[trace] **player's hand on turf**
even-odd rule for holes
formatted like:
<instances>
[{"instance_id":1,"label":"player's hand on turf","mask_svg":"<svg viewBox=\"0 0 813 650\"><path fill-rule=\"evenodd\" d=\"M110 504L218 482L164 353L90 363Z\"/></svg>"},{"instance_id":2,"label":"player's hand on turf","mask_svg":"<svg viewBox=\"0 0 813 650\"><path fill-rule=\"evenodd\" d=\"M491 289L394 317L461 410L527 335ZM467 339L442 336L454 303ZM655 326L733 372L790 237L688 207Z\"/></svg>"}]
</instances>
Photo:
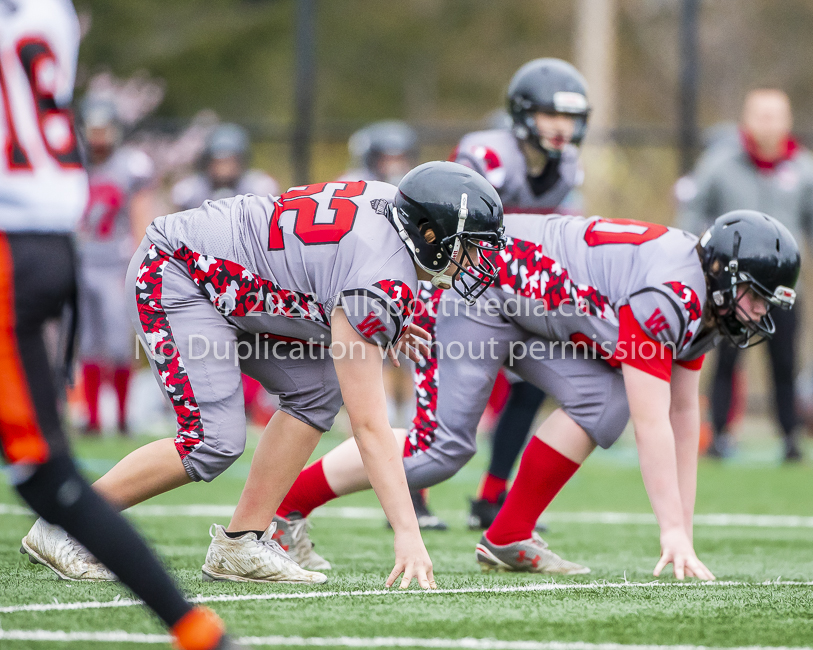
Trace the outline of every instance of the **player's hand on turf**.
<instances>
[{"instance_id":1,"label":"player's hand on turf","mask_svg":"<svg viewBox=\"0 0 813 650\"><path fill-rule=\"evenodd\" d=\"M431 336L426 330L414 324L410 324L393 349L391 346L387 351L388 356L395 367L400 367L400 363L397 356L399 352L403 352L408 358L417 363L421 361L430 354L429 344L431 343Z\"/></svg>"},{"instance_id":2,"label":"player's hand on turf","mask_svg":"<svg viewBox=\"0 0 813 650\"><path fill-rule=\"evenodd\" d=\"M704 580L716 580L714 576L697 557L691 542L682 528L661 533L661 543L662 553L653 573L657 578L666 566L673 564L674 574L677 579L682 580L686 577L694 577Z\"/></svg>"},{"instance_id":3,"label":"player's hand on turf","mask_svg":"<svg viewBox=\"0 0 813 650\"><path fill-rule=\"evenodd\" d=\"M413 578L417 579L419 586L424 589L437 589L433 574L432 562L420 536L411 534L395 534L395 548L396 562L393 570L385 583L387 587L391 587L402 573L403 575L400 585L401 590L408 588Z\"/></svg>"}]
</instances>

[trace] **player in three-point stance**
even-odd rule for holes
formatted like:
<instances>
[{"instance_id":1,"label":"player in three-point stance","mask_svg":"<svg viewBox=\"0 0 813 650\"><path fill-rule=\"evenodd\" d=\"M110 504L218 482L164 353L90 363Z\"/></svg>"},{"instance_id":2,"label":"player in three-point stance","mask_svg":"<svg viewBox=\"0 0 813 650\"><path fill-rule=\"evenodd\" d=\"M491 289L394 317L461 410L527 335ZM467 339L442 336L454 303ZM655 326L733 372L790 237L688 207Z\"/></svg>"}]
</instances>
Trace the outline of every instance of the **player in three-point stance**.
<instances>
[{"instance_id":1,"label":"player in three-point stance","mask_svg":"<svg viewBox=\"0 0 813 650\"><path fill-rule=\"evenodd\" d=\"M211 481L243 453L246 437L241 371L259 380L268 391L280 395L280 408L271 419L257 447L244 491L228 528L216 524L203 571L205 579L243 581L324 582L325 575L300 568L276 541L274 513L344 400L365 467L395 533L396 564L386 583L390 585L403 573L402 588L416 577L423 588L434 586L431 562L424 546L407 489L400 451L387 421L382 369L385 349L426 333L410 324L418 280L427 280L474 301L497 275L486 255L502 247L502 207L497 193L479 174L453 162L432 162L413 169L397 187L381 182L333 182L292 188L278 198L248 195L204 203L200 208L156 219L130 265L127 281L133 321L177 417L177 436L148 444L130 454L95 484L95 488L121 509L191 481ZM34 545L44 542L36 525L27 538ZM62 567L63 557L50 557L49 562ZM69 562L80 565L87 558L72 557Z\"/></svg>"},{"instance_id":2,"label":"player in three-point stance","mask_svg":"<svg viewBox=\"0 0 813 650\"><path fill-rule=\"evenodd\" d=\"M704 353L725 337L744 348L772 334L771 308L791 309L800 262L798 246L785 227L765 214L738 210L720 217L701 239L677 229L635 221L559 216L505 215L507 247L489 257L498 270L498 280L473 307L445 295L438 305L434 364L426 382L416 387L420 399L429 400L436 418L411 432L406 444L414 451L404 462L410 489L428 487L452 476L476 453L476 428L499 369L504 366L553 396L561 406L540 427L525 451L516 480L499 514L477 546L477 560L487 569L572 574L589 572L588 568L558 557L533 530L538 517L596 446L608 447L616 441L632 415L643 479L661 530L662 555L654 574L671 562L677 577L714 578L693 552L692 534L699 432L699 373ZM352 439L340 445L300 474L281 509L306 514L333 497L364 489L369 485ZM306 565L313 550L305 540L294 547L294 556Z\"/></svg>"}]
</instances>

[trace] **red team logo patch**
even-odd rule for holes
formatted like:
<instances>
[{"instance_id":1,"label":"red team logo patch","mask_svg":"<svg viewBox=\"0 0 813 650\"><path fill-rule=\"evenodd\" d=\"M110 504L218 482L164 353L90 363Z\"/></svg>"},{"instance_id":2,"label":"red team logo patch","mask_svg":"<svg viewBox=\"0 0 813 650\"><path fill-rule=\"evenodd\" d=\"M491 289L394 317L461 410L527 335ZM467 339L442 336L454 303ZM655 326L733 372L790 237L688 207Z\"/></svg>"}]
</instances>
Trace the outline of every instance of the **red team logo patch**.
<instances>
[{"instance_id":1,"label":"red team logo patch","mask_svg":"<svg viewBox=\"0 0 813 650\"><path fill-rule=\"evenodd\" d=\"M378 333L386 330L385 326L375 314L374 312L370 312L359 325L359 329L363 336L369 339Z\"/></svg>"},{"instance_id":2,"label":"red team logo patch","mask_svg":"<svg viewBox=\"0 0 813 650\"><path fill-rule=\"evenodd\" d=\"M645 322L645 325L649 330L654 339L660 332L670 328L669 324L666 318L662 313L658 307Z\"/></svg>"}]
</instances>

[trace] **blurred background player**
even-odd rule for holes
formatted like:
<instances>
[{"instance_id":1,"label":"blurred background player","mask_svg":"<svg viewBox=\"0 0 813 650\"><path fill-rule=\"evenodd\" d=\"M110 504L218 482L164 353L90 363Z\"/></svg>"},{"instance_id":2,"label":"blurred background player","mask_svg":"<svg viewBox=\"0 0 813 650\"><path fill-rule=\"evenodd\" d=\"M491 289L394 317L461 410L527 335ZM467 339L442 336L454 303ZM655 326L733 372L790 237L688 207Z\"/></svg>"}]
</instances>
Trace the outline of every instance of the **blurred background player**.
<instances>
[{"instance_id":1,"label":"blurred background player","mask_svg":"<svg viewBox=\"0 0 813 650\"><path fill-rule=\"evenodd\" d=\"M348 181L363 180L368 181L375 180L397 185L406 173L418 163L418 140L416 132L403 121L390 120L372 123L354 133L349 139L348 146L355 167L345 172L339 180Z\"/></svg>"},{"instance_id":2,"label":"blurred background player","mask_svg":"<svg viewBox=\"0 0 813 650\"><path fill-rule=\"evenodd\" d=\"M140 150L122 145L122 126L112 100L88 96L82 107L82 122L87 154L90 189L89 199L79 230L80 359L88 418L85 434L100 433L99 398L102 381L112 381L118 401L118 429L120 433L127 433L127 417L126 406L134 345L134 333L127 317L124 282L129 261L146 228L155 216L154 167L150 158Z\"/></svg>"},{"instance_id":3,"label":"blurred background player","mask_svg":"<svg viewBox=\"0 0 813 650\"><path fill-rule=\"evenodd\" d=\"M47 549L67 560L82 553L77 540L150 606L171 630L178 647L187 650L224 650L234 645L225 637L221 620L211 611L189 605L142 539L120 515L88 485L73 463L57 410L53 367L43 337L43 323L61 316L76 302L76 264L72 233L87 203L89 182L81 162L70 109L79 43L79 24L72 4L66 0L13 0L0 3L0 140L7 144L0 156L0 389L0 437L3 458L11 465L8 478L24 501L43 519L22 543L26 551L30 536L49 530L54 544ZM60 575L64 579L83 580L94 576ZM28 554L31 561L38 562L38 554Z\"/></svg>"},{"instance_id":4,"label":"blurred background player","mask_svg":"<svg viewBox=\"0 0 813 650\"><path fill-rule=\"evenodd\" d=\"M209 134L198 162L199 172L181 179L172 187L171 198L178 211L198 208L205 200L217 200L239 195L252 194L259 196L272 195L276 196L281 192L277 181L261 170L248 168L250 157L250 141L247 131L237 124L225 123L215 127ZM246 411L252 422L263 428L274 412L275 406L258 381L243 374L243 387Z\"/></svg>"},{"instance_id":5,"label":"blurred background player","mask_svg":"<svg viewBox=\"0 0 813 650\"><path fill-rule=\"evenodd\" d=\"M249 137L245 129L235 124L226 123L218 126L208 136L203 153L199 162L200 171L179 181L172 189L172 200L178 210L185 210L199 207L205 200L214 200L248 194L260 196L279 194L279 185L275 180L261 170L248 168L250 149Z\"/></svg>"},{"instance_id":6,"label":"blurred background player","mask_svg":"<svg viewBox=\"0 0 813 650\"><path fill-rule=\"evenodd\" d=\"M723 146L712 147L699 161L692 177L693 183L683 209L683 227L698 234L710 226L716 215L736 209L754 209L770 214L788 228L797 241L809 247L813 217L813 156L793 138L791 105L787 94L778 89L763 88L750 91L745 101L740 123L740 139ZM795 431L797 420L795 393L799 309L774 312L776 334L768 342L776 412L783 433L785 461L799 461L802 457ZM714 438L707 455L720 458L729 456L733 452L729 429L732 393L737 384L734 380L740 349L727 342L719 348L711 397Z\"/></svg>"},{"instance_id":7,"label":"blurred background player","mask_svg":"<svg viewBox=\"0 0 813 650\"><path fill-rule=\"evenodd\" d=\"M585 80L576 68L562 59L544 58L525 63L514 75L509 85L507 96L510 121L505 127L471 133L463 137L452 158L478 171L496 188L503 202L506 213L581 213L581 198L577 188L581 185L583 173L578 160L578 147L586 132L589 107ZM473 529L485 529L490 525L503 503L512 469L528 437L533 420L545 397L543 391L513 376L509 397L492 437L492 454L488 470L482 480L477 498L472 501L468 525Z\"/></svg>"}]
</instances>

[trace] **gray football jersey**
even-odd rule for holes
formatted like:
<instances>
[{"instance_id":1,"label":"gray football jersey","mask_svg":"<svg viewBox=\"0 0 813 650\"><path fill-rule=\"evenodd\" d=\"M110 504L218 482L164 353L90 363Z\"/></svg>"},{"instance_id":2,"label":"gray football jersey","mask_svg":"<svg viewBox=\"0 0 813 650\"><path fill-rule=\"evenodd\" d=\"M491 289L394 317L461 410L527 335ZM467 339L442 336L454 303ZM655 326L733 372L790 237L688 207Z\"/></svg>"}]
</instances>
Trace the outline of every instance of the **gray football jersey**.
<instances>
[{"instance_id":1,"label":"gray football jersey","mask_svg":"<svg viewBox=\"0 0 813 650\"><path fill-rule=\"evenodd\" d=\"M559 178L550 188L539 194L535 192L529 179L526 161L516 138L510 130L496 129L470 133L463 137L451 159L475 170L486 178L497 190L507 213L530 209L551 210L560 206L579 212L581 207L573 193L573 189L581 185L583 174L579 164L577 147L570 145L564 149L559 166Z\"/></svg>"},{"instance_id":2,"label":"gray football jersey","mask_svg":"<svg viewBox=\"0 0 813 650\"><path fill-rule=\"evenodd\" d=\"M90 188L88 204L80 224L78 240L82 263L89 267L118 265L126 268L136 246L132 236L130 209L132 195L152 183L154 178L154 166L151 159L142 151L125 146L118 149L102 164L88 166Z\"/></svg>"},{"instance_id":3,"label":"gray football jersey","mask_svg":"<svg viewBox=\"0 0 813 650\"><path fill-rule=\"evenodd\" d=\"M616 353L619 331L619 311L628 304L637 323L648 336L673 348L675 359L687 361L698 358L718 340L717 336L700 334L706 297L706 282L696 250L697 237L683 231L659 225L633 221L553 215L548 216L512 214L504 217L508 246L492 258L500 275L483 298L496 301L502 314L528 331L552 341L596 344L606 357Z\"/></svg>"},{"instance_id":4,"label":"gray football jersey","mask_svg":"<svg viewBox=\"0 0 813 650\"><path fill-rule=\"evenodd\" d=\"M411 257L387 216L396 188L381 182L333 182L291 188L279 197L247 195L207 202L198 208L157 218L147 230L148 240L186 265L191 276L224 317L246 332L267 335L272 338L304 340L323 345L330 344L330 316L333 309L341 305L354 329L367 340L383 347L397 340L411 320L418 278Z\"/></svg>"},{"instance_id":5,"label":"gray football jersey","mask_svg":"<svg viewBox=\"0 0 813 650\"><path fill-rule=\"evenodd\" d=\"M172 201L178 209L185 210L199 207L207 200L217 200L238 195L254 194L258 196L271 195L278 195L279 187L275 179L260 170L252 169L243 173L233 188L215 188L205 174L195 174L182 179L173 186L171 194Z\"/></svg>"}]
</instances>

